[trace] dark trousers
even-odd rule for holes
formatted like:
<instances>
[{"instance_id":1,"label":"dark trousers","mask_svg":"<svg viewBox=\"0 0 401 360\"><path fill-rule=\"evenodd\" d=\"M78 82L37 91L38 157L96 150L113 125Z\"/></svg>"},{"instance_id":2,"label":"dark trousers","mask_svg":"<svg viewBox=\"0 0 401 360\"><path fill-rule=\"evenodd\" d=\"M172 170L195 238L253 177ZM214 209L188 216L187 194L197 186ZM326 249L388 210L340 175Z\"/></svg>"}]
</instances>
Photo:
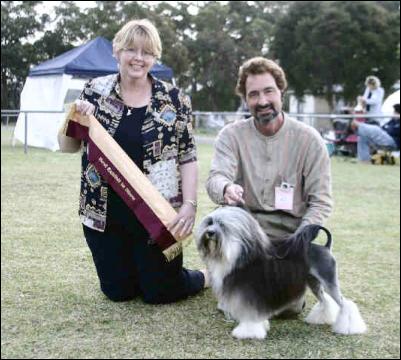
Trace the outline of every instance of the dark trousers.
<instances>
[{"instance_id":1,"label":"dark trousers","mask_svg":"<svg viewBox=\"0 0 401 360\"><path fill-rule=\"evenodd\" d=\"M199 292L204 287L204 275L199 271L188 270L183 267L183 260L182 253L169 263L165 258L157 244L149 242L149 237L144 230L139 228L135 231L116 225L108 224L104 233L83 226L84 235L93 257L100 283L101 290L110 299L114 301L126 301L140 295L146 303L158 304L174 302Z\"/></svg>"}]
</instances>

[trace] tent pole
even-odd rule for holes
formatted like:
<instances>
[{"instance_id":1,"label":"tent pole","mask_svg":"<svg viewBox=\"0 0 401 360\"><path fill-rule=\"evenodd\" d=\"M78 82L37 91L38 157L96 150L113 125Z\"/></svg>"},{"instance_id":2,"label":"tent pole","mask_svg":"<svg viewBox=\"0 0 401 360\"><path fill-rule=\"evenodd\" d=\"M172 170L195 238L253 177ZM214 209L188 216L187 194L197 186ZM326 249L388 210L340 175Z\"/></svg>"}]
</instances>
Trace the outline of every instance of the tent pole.
<instances>
[{"instance_id":1,"label":"tent pole","mask_svg":"<svg viewBox=\"0 0 401 360\"><path fill-rule=\"evenodd\" d=\"M28 113L26 111L25 113L25 126L24 147L24 153L27 154L27 127L28 123L27 118Z\"/></svg>"}]
</instances>

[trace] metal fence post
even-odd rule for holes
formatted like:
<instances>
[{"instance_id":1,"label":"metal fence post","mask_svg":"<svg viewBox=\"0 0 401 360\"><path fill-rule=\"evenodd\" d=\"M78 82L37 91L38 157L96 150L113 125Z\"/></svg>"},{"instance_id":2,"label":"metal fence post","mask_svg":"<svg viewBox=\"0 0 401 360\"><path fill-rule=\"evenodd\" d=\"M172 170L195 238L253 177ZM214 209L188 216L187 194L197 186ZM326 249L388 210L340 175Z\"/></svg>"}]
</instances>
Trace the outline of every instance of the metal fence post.
<instances>
[{"instance_id":1,"label":"metal fence post","mask_svg":"<svg viewBox=\"0 0 401 360\"><path fill-rule=\"evenodd\" d=\"M27 154L27 127L28 123L27 118L28 113L26 111L25 113L25 126L24 143L24 153Z\"/></svg>"}]
</instances>

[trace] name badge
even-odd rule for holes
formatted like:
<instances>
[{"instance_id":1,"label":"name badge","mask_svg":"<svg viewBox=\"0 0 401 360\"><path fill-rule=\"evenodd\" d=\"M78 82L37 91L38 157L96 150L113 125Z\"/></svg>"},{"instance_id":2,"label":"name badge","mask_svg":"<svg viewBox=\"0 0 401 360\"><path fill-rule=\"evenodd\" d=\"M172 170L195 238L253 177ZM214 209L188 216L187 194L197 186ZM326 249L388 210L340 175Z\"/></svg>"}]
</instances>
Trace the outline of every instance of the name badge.
<instances>
[{"instance_id":1,"label":"name badge","mask_svg":"<svg viewBox=\"0 0 401 360\"><path fill-rule=\"evenodd\" d=\"M275 187L275 207L276 209L285 210L292 210L293 208L294 186L283 182L280 187Z\"/></svg>"}]
</instances>

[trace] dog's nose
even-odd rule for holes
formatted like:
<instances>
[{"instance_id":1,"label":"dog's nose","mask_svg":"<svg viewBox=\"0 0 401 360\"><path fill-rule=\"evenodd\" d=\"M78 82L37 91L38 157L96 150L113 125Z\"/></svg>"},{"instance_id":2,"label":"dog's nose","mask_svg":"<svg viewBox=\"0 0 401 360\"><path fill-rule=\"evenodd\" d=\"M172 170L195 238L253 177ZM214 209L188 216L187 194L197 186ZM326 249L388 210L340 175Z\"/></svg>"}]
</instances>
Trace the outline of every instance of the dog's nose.
<instances>
[{"instance_id":1,"label":"dog's nose","mask_svg":"<svg viewBox=\"0 0 401 360\"><path fill-rule=\"evenodd\" d=\"M206 236L207 238L211 238L215 235L215 231L211 230L207 230L206 232Z\"/></svg>"}]
</instances>

